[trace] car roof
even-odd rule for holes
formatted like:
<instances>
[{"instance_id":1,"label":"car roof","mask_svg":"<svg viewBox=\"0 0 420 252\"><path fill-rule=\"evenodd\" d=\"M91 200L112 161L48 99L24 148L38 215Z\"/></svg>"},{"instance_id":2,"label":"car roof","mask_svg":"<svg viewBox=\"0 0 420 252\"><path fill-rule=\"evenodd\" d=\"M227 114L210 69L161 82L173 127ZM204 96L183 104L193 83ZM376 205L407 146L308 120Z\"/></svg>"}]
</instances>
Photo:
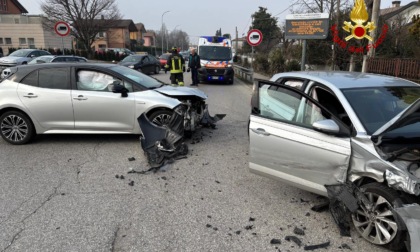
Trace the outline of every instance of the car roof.
<instances>
[{"instance_id":1,"label":"car roof","mask_svg":"<svg viewBox=\"0 0 420 252\"><path fill-rule=\"evenodd\" d=\"M274 81L280 78L288 77L303 78L310 79L317 82L324 84L328 86L333 87L340 89L372 87L395 86L420 86L420 85L414 82L400 78L391 76L368 73L353 72L337 71L303 71L299 72L288 72L276 74L270 79Z\"/></svg>"},{"instance_id":2,"label":"car roof","mask_svg":"<svg viewBox=\"0 0 420 252\"><path fill-rule=\"evenodd\" d=\"M74 63L61 62L63 63L55 63L41 64L23 65L19 65L12 67L9 68L12 69L17 69L17 71L13 71L17 77L17 82L18 82L25 77L28 73L38 69L48 68L61 67L59 68L66 67L75 66L79 67L98 68L102 68L121 67L115 64L105 63L96 63L78 62L76 66Z\"/></svg>"}]
</instances>

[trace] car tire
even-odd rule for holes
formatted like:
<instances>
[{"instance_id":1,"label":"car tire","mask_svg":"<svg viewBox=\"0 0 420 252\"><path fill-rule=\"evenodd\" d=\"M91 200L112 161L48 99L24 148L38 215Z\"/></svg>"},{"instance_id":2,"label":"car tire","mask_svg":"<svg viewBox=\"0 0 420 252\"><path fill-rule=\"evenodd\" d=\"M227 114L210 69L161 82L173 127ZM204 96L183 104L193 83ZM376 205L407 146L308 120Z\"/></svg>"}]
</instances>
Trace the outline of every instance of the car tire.
<instances>
[{"instance_id":1,"label":"car tire","mask_svg":"<svg viewBox=\"0 0 420 252\"><path fill-rule=\"evenodd\" d=\"M352 220L355 228L363 238L373 244L382 246L388 249L396 251L403 250L405 246L404 242L407 236L406 232L400 220L395 218L392 212L394 207L402 206L403 202L399 194L391 188L380 183L371 183L360 186L369 201L373 203L374 207L374 211L369 211L360 207L352 216ZM369 228L370 232L366 232Z\"/></svg>"},{"instance_id":2,"label":"car tire","mask_svg":"<svg viewBox=\"0 0 420 252\"><path fill-rule=\"evenodd\" d=\"M158 126L163 126L168 124L172 116L172 112L169 110L164 109L160 109L155 111L148 116L149 121Z\"/></svg>"},{"instance_id":3,"label":"car tire","mask_svg":"<svg viewBox=\"0 0 420 252\"><path fill-rule=\"evenodd\" d=\"M35 135L35 130L32 122L28 116L18 111L9 111L0 116L0 134L3 139L8 142L15 145L20 145L28 143Z\"/></svg>"},{"instance_id":4,"label":"car tire","mask_svg":"<svg viewBox=\"0 0 420 252\"><path fill-rule=\"evenodd\" d=\"M155 74L159 74L160 70L160 68L161 67L157 66L155 68Z\"/></svg>"}]
</instances>

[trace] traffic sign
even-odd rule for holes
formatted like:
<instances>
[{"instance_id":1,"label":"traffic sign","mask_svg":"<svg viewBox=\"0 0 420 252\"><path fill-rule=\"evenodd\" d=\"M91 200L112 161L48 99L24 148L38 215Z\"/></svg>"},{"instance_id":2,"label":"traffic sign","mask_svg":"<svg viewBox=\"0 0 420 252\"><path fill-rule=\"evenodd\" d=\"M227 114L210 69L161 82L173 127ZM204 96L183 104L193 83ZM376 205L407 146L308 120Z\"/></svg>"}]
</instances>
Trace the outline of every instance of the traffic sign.
<instances>
[{"instance_id":1,"label":"traffic sign","mask_svg":"<svg viewBox=\"0 0 420 252\"><path fill-rule=\"evenodd\" d=\"M70 30L71 32L69 24L63 21L57 21L54 27L54 31L60 36L64 37L70 34Z\"/></svg>"},{"instance_id":2,"label":"traffic sign","mask_svg":"<svg viewBox=\"0 0 420 252\"><path fill-rule=\"evenodd\" d=\"M250 46L257 46L262 42L263 36L261 31L257 29L251 29L248 33L247 37L247 41Z\"/></svg>"}]
</instances>

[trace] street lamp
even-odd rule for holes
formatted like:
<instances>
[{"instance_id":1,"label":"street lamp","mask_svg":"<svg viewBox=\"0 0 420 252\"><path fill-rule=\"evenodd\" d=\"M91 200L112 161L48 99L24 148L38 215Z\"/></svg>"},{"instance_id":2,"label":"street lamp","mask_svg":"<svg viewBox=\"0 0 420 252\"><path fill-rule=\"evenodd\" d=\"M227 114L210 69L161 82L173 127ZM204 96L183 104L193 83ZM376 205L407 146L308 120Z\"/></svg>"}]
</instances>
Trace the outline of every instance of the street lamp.
<instances>
[{"instance_id":1,"label":"street lamp","mask_svg":"<svg viewBox=\"0 0 420 252\"><path fill-rule=\"evenodd\" d=\"M173 32L175 32L177 27L181 25L176 25L174 29L173 28ZM177 42L175 42L175 46L178 46ZM175 36L177 36L176 33ZM167 46L168 48L168 45Z\"/></svg>"},{"instance_id":2,"label":"street lamp","mask_svg":"<svg viewBox=\"0 0 420 252\"><path fill-rule=\"evenodd\" d=\"M163 53L164 40L164 36L165 36L163 32L163 18L164 14L169 13L167 12L171 12L169 11L170 10L166 11L162 14L161 23L161 28L162 42L162 49L161 47L162 51L162 55Z\"/></svg>"}]
</instances>

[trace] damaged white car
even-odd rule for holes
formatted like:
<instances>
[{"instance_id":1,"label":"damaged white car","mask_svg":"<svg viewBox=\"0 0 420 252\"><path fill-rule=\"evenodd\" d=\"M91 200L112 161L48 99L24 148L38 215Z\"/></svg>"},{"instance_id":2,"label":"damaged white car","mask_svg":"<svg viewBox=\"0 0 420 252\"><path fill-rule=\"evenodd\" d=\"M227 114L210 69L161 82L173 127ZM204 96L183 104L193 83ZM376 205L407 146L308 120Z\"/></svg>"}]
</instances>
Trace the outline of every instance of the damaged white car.
<instances>
[{"instance_id":1,"label":"damaged white car","mask_svg":"<svg viewBox=\"0 0 420 252\"><path fill-rule=\"evenodd\" d=\"M346 226L346 216L364 239L374 244L383 246L393 250L399 250L419 244L420 216L417 216L420 190L420 85L403 79L380 75L345 72L293 72L277 74L269 81L258 81L254 86L249 128L250 144L250 160L249 167L251 172L279 180L312 192L330 197L330 209L336 221L342 226Z\"/></svg>"},{"instance_id":2,"label":"damaged white car","mask_svg":"<svg viewBox=\"0 0 420 252\"><path fill-rule=\"evenodd\" d=\"M143 113L155 125L163 125L168 123L174 111L182 115L183 131L192 132L206 119L207 107L205 102L207 95L200 90L186 87L177 87L163 84L154 79L136 71L125 67L112 64L66 63L50 63L11 67L8 76L0 82L0 134L4 140L12 144L24 144L30 141L36 134L142 134L141 130L137 120Z\"/></svg>"}]
</instances>

